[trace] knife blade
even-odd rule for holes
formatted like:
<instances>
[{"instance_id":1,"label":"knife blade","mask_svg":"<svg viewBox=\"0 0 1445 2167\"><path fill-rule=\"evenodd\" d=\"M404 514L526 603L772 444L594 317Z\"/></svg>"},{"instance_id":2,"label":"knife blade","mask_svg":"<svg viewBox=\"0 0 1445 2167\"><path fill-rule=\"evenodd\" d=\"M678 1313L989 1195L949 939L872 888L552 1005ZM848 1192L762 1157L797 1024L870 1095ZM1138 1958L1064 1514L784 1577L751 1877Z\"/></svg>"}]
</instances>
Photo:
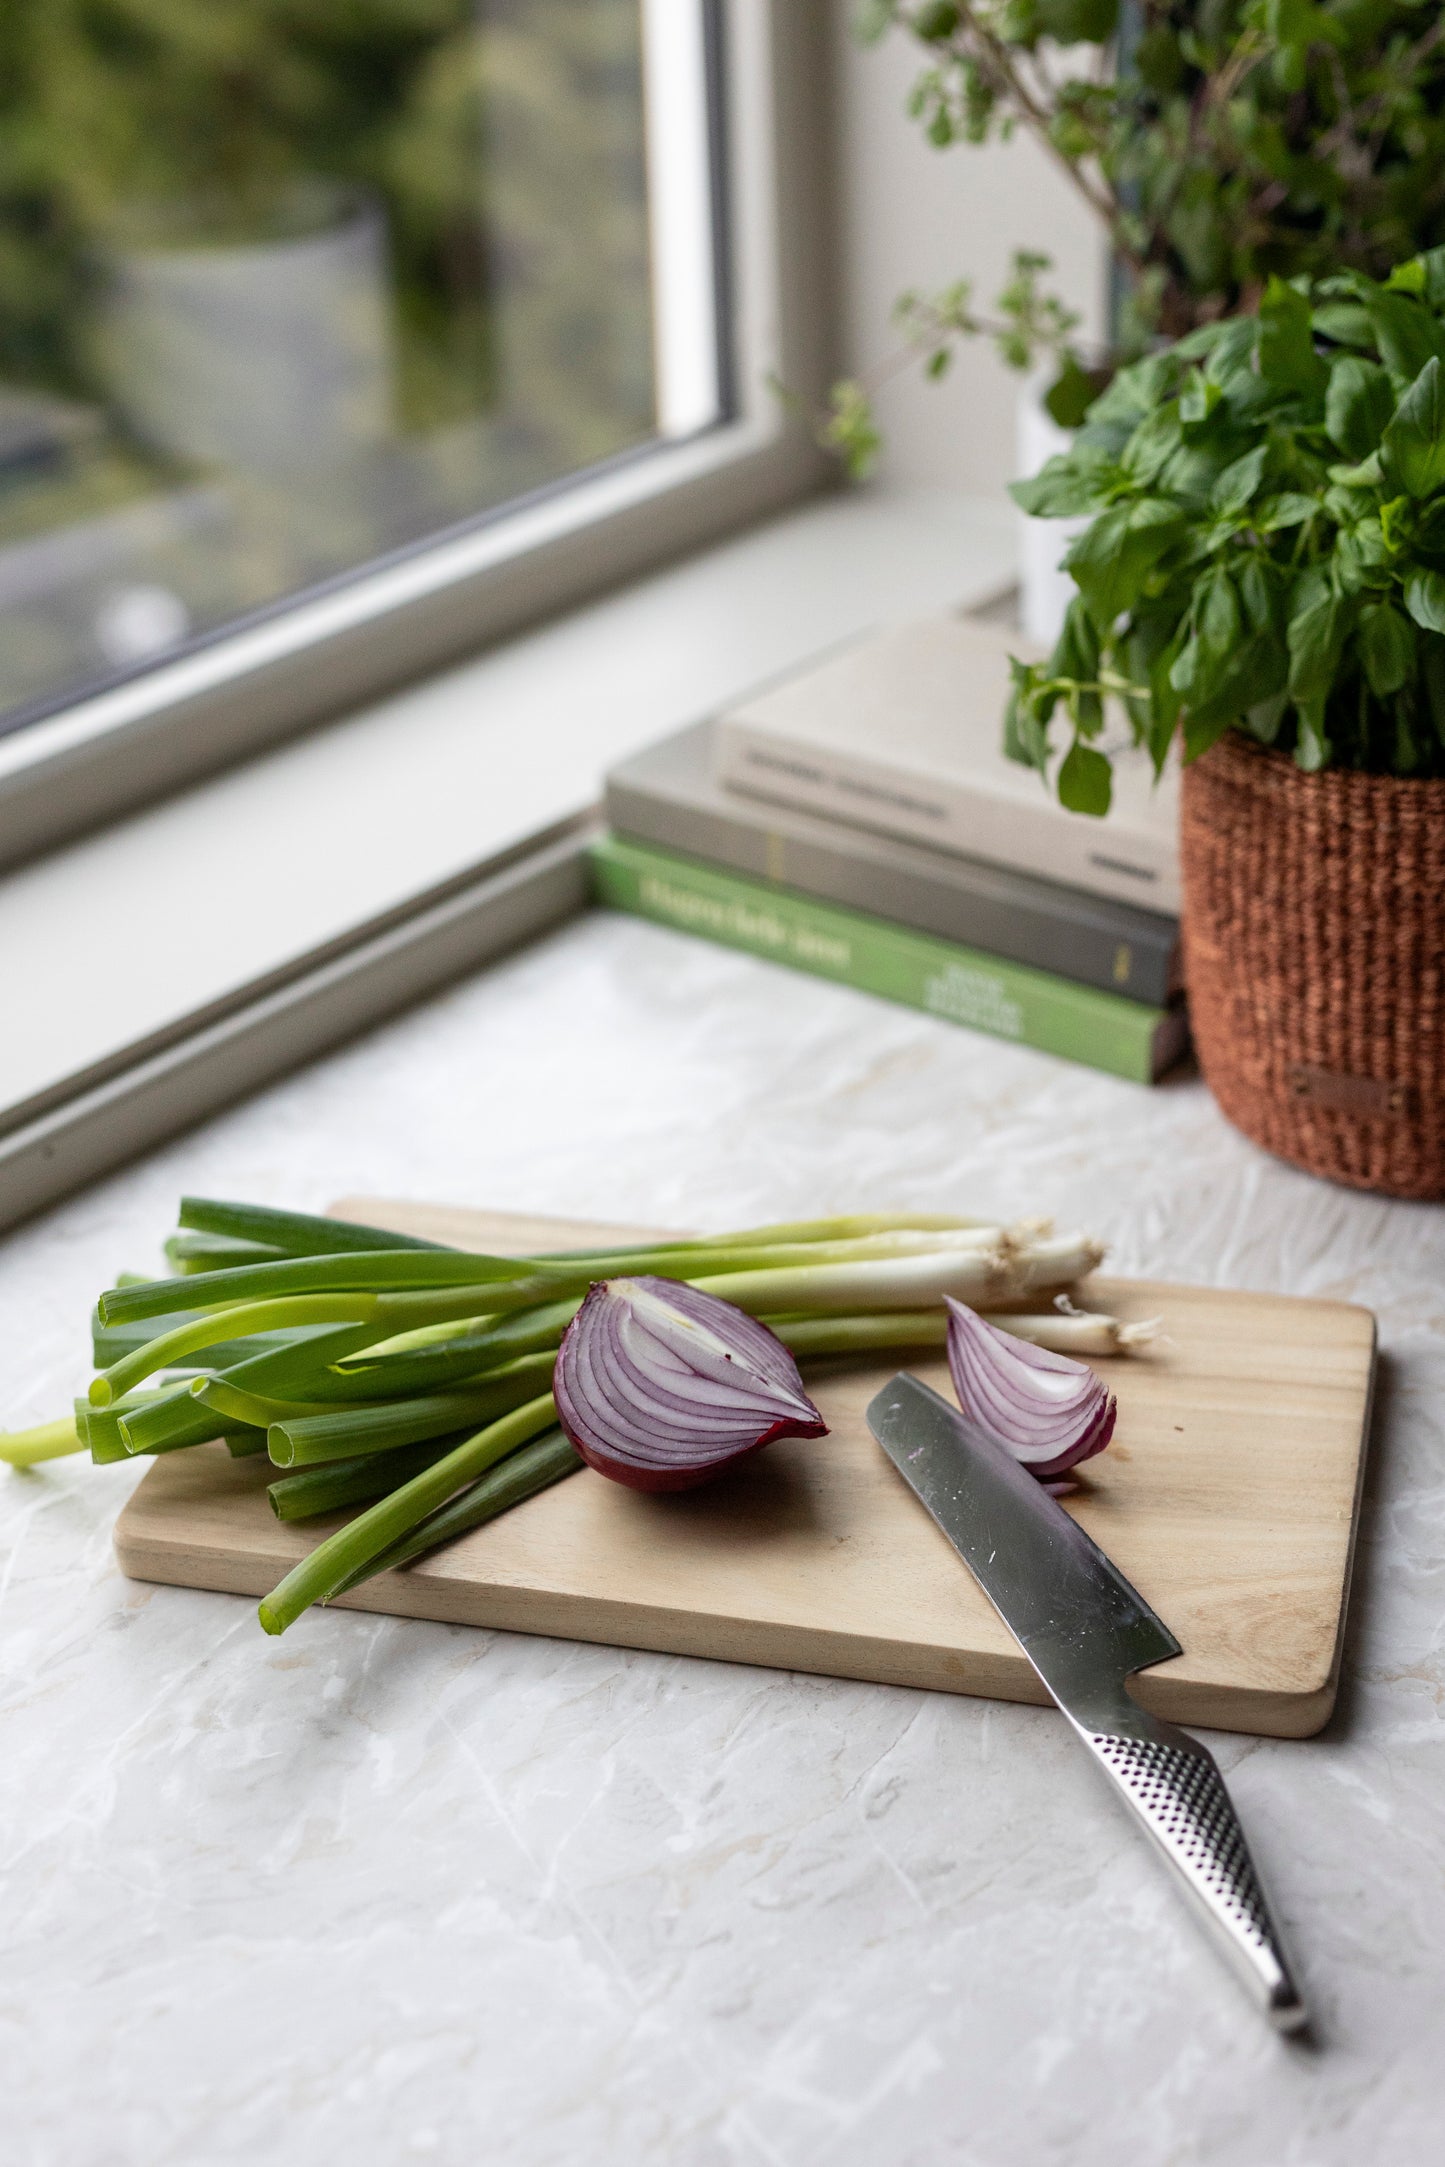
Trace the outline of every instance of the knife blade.
<instances>
[{"instance_id":1,"label":"knife blade","mask_svg":"<svg viewBox=\"0 0 1445 2167\"><path fill-rule=\"evenodd\" d=\"M1208 1750L1191 1735L1141 1709L1125 1685L1134 1672L1181 1653L1178 1641L1086 1532L1021 1464L921 1381L901 1372L875 1396L866 1413L873 1435L972 1573L1113 1789L1161 1852L1243 1983L1279 2030L1298 2030L1308 2019L1220 1771Z\"/></svg>"}]
</instances>

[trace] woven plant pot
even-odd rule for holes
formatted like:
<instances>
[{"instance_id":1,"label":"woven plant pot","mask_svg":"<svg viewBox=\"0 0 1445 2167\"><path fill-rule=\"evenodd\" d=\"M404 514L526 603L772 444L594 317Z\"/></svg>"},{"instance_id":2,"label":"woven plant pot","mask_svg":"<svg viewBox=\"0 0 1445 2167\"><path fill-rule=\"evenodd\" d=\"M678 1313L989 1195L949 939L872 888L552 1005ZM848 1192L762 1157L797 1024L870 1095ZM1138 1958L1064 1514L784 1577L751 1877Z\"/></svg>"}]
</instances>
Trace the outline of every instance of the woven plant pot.
<instances>
[{"instance_id":1,"label":"woven plant pot","mask_svg":"<svg viewBox=\"0 0 1445 2167\"><path fill-rule=\"evenodd\" d=\"M1232 732L1184 772L1181 821L1185 962L1194 1037L1207 1081L1227 1118L1265 1149L1307 1170L1351 1186L1418 1200L1445 1196L1445 781L1416 781L1341 771L1306 774L1291 761Z\"/></svg>"}]
</instances>

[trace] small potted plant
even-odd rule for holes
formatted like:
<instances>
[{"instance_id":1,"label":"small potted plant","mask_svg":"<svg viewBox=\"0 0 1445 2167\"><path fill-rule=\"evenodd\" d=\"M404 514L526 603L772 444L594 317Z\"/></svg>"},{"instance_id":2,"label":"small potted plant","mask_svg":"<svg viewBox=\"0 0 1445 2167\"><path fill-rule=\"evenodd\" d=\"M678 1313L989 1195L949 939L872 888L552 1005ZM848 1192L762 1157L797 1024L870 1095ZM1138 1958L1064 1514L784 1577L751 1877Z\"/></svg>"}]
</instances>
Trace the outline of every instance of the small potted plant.
<instances>
[{"instance_id":1,"label":"small potted plant","mask_svg":"<svg viewBox=\"0 0 1445 2167\"><path fill-rule=\"evenodd\" d=\"M914 37L925 57L909 106L935 147L1031 137L1100 224L1113 268L1108 353L1087 356L1077 347L1078 318L1045 290L1046 255L1022 254L992 312L978 311L966 279L933 296L904 295L897 314L904 346L869 376L839 383L822 434L859 471L878 446L869 394L913 353L939 375L957 338L991 334L1009 366L1038 373L1043 411L1031 386L1020 407L1020 464L1031 472L1052 428L1072 429L1113 368L1166 339L1256 304L1268 280L1354 268L1381 279L1397 261L1445 240L1445 198L1437 182L1445 149L1445 43L1437 13L1416 0L1371 0L1368 6L1322 5L1310 0L863 0L859 29L870 39L896 28ZM1050 639L1056 627L1051 560L1036 563L1037 598L1024 594L1025 627ZM1037 553L1025 548L1026 576Z\"/></svg>"},{"instance_id":2,"label":"small potted plant","mask_svg":"<svg viewBox=\"0 0 1445 2167\"><path fill-rule=\"evenodd\" d=\"M1112 717L1162 761L1181 735L1184 944L1191 1010L1203 1071L1228 1117L1271 1152L1350 1185L1418 1198L1445 1196L1445 247L1403 263L1381 282L1357 272L1269 285L1257 313L1209 324L1121 371L1091 408L1071 447L1013 493L1035 515L1090 518L1064 560L1078 591L1048 662L1016 666L1007 748L1045 772L1062 750L1055 778L1063 802L1085 814L1108 809Z\"/></svg>"}]
</instances>

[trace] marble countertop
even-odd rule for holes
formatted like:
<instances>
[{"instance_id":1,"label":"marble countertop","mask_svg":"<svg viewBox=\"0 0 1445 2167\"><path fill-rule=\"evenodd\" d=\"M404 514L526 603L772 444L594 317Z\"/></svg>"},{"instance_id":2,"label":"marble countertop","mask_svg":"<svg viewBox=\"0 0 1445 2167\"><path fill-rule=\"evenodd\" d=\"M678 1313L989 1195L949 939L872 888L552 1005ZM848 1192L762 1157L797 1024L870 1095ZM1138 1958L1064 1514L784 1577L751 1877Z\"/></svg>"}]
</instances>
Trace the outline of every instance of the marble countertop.
<instances>
[{"instance_id":1,"label":"marble countertop","mask_svg":"<svg viewBox=\"0 0 1445 2167\"><path fill-rule=\"evenodd\" d=\"M0 1424L56 1414L84 1379L86 1314L117 1269L152 1267L182 1188L315 1207L360 1191L624 1220L713 1226L889 1204L1056 1214L1106 1235L1121 1271L1347 1298L1378 1313L1383 1363L1341 1709L1321 1738L1293 1743L1212 1737L1319 2018L1314 2046L1288 2045L1264 2029L1052 1712L337 1611L266 1640L247 1600L126 1582L112 1561L111 1524L136 1471L69 1462L0 1478L0 1847L4 1877L0 2079L6 2167L203 2167L279 2154L338 2167L483 2160L535 2167L1293 2167L1435 2161L1445 2095L1445 1213L1331 1190L1262 1157L1227 1128L1197 1082L1148 1092L643 925L596 914L75 1199L0 1246Z\"/></svg>"}]
</instances>

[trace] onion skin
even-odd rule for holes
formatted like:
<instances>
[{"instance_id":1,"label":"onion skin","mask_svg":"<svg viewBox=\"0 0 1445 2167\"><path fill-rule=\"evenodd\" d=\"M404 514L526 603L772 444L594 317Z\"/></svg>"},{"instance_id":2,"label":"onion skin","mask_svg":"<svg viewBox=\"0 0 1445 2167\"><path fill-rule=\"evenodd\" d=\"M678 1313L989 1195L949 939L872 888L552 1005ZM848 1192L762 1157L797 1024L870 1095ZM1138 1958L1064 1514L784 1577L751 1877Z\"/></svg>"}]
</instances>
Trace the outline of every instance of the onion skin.
<instances>
[{"instance_id":1,"label":"onion skin","mask_svg":"<svg viewBox=\"0 0 1445 2167\"><path fill-rule=\"evenodd\" d=\"M588 1442L564 1417L561 1425L570 1442L590 1468L622 1486L644 1494L668 1494L695 1489L707 1483L727 1469L737 1465L780 1435L813 1436L826 1434L826 1425L820 1423L809 1428L778 1423L747 1447L705 1467L686 1470L645 1469L610 1456Z\"/></svg>"},{"instance_id":2,"label":"onion skin","mask_svg":"<svg viewBox=\"0 0 1445 2167\"><path fill-rule=\"evenodd\" d=\"M553 1381L558 1420L577 1452L594 1471L637 1491L658 1495L695 1488L781 1436L809 1438L827 1435L827 1425L804 1392L792 1355L768 1328L717 1296L681 1282L641 1275L595 1283L561 1341ZM696 1349L696 1367L686 1367L690 1338Z\"/></svg>"}]
</instances>

